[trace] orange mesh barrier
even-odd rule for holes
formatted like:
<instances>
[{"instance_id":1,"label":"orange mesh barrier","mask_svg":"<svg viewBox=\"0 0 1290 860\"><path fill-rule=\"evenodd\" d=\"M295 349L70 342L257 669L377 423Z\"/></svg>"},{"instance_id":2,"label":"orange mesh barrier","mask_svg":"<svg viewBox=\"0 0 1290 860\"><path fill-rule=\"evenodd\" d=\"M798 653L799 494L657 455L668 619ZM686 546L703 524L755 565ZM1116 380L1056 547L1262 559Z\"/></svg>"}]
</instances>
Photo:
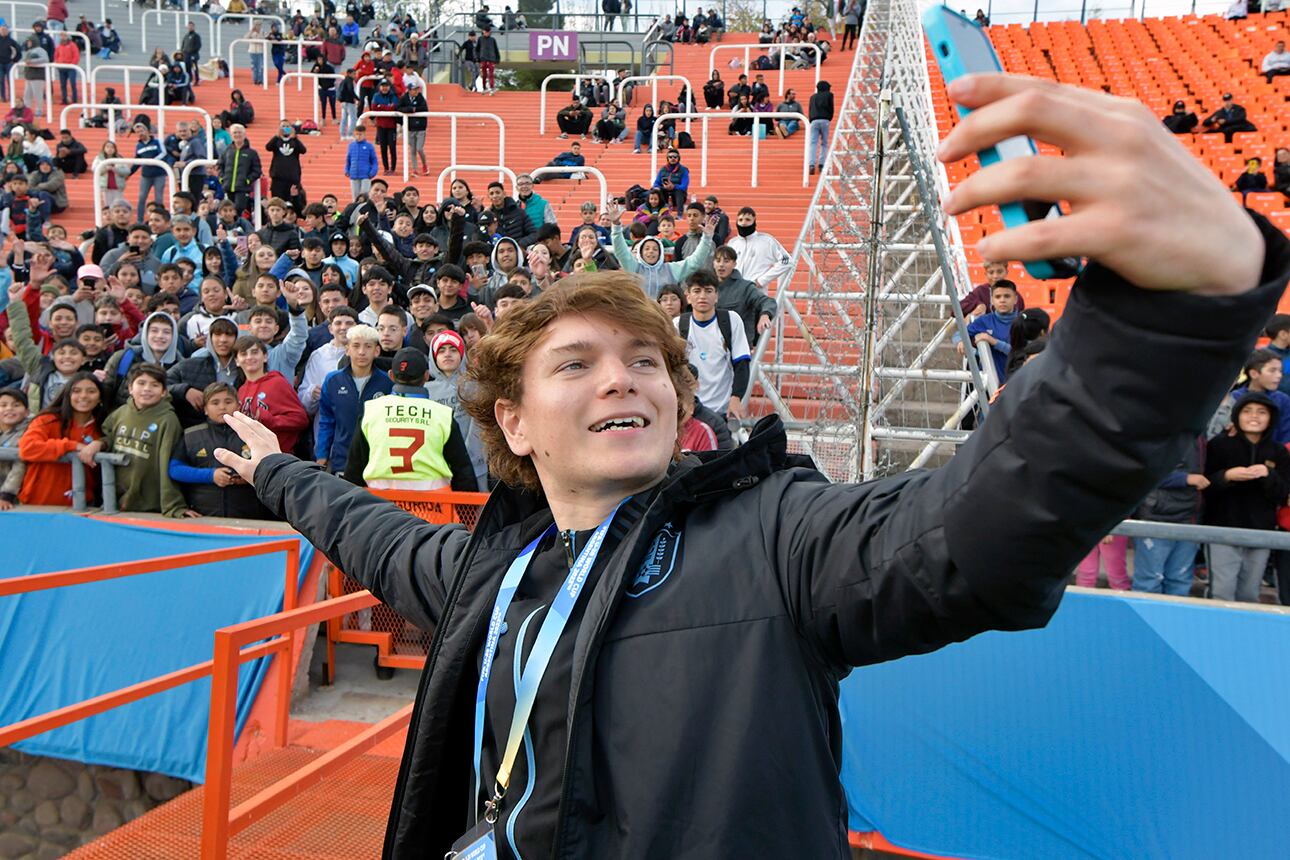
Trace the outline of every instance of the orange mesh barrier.
<instances>
[{"instance_id":1,"label":"orange mesh barrier","mask_svg":"<svg viewBox=\"0 0 1290 860\"><path fill-rule=\"evenodd\" d=\"M417 628L388 606L380 605L335 619L328 624L328 653L327 666L328 684L334 681L335 664L333 647L336 642L374 645L377 649L376 665L387 671L396 668L422 668L429 651L431 633ZM373 490L373 494L390 501L406 511L429 523L459 523L472 530L488 497L486 493L460 493L445 491L423 491ZM328 596L336 597L363 591L362 586L331 565L328 577Z\"/></svg>"}]
</instances>

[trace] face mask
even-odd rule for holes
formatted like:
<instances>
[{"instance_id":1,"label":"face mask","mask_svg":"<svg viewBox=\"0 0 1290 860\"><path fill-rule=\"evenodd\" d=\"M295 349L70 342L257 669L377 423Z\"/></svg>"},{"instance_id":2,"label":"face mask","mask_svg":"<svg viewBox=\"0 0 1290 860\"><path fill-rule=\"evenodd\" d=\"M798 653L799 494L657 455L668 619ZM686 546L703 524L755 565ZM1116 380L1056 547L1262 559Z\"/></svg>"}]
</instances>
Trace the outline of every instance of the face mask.
<instances>
[{"instance_id":1,"label":"face mask","mask_svg":"<svg viewBox=\"0 0 1290 860\"><path fill-rule=\"evenodd\" d=\"M756 224L755 223L747 225L740 224L736 224L738 235L742 237L747 237L756 232Z\"/></svg>"}]
</instances>

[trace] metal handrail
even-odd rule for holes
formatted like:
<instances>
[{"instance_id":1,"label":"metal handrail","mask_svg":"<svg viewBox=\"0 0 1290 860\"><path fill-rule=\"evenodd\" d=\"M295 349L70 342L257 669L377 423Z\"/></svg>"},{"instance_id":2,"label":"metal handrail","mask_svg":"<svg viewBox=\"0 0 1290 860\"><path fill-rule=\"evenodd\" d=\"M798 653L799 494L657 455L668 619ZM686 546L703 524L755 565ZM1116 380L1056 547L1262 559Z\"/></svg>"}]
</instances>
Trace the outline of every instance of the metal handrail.
<instances>
[{"instance_id":1,"label":"metal handrail","mask_svg":"<svg viewBox=\"0 0 1290 860\"><path fill-rule=\"evenodd\" d=\"M579 70L584 73L588 63L587 56L587 45L599 45L602 64L607 68L611 65L608 58L607 46L611 45L624 46L628 48L631 58L628 68L640 71L640 66L637 59L636 47L633 43L626 40L612 39L602 39L591 42L587 42L580 39L578 47L579 51Z\"/></svg>"},{"instance_id":2,"label":"metal handrail","mask_svg":"<svg viewBox=\"0 0 1290 860\"><path fill-rule=\"evenodd\" d=\"M89 79L89 88L91 93L97 94L98 79L100 72L123 72L124 84L124 104L137 104L131 101L131 72L146 72L149 78L155 75L157 79L157 92L161 92L164 86L164 78L158 68L151 66L104 64L99 64L92 68ZM145 79L144 89L147 85Z\"/></svg>"},{"instance_id":3,"label":"metal handrail","mask_svg":"<svg viewBox=\"0 0 1290 860\"><path fill-rule=\"evenodd\" d=\"M253 37L245 36L233 39L228 46L229 89L236 89L235 80L234 47L240 43L249 44L255 42L262 43L265 49L265 58L267 59L273 46L281 47L294 46L297 50L297 72L304 72L305 53L303 48L307 46L316 46L321 47L324 43L318 40L272 40L262 37ZM269 86L268 64L263 64L262 69L262 89L267 90ZM298 79L298 90L303 86Z\"/></svg>"},{"instance_id":4,"label":"metal handrail","mask_svg":"<svg viewBox=\"0 0 1290 860\"><path fill-rule=\"evenodd\" d=\"M652 62L654 50L661 46L667 47L668 51L669 74L675 74L675 46L672 42L657 39L642 44L641 67L641 75L653 74L656 64ZM648 63L651 69L646 73L645 68Z\"/></svg>"},{"instance_id":5,"label":"metal handrail","mask_svg":"<svg viewBox=\"0 0 1290 860\"><path fill-rule=\"evenodd\" d=\"M496 171L509 177L511 181L511 187L512 197L515 193L516 173L503 165L453 164L447 166L441 171L436 180L436 192L434 200L443 200L443 180L450 172L454 180L457 171L486 172Z\"/></svg>"},{"instance_id":6,"label":"metal handrail","mask_svg":"<svg viewBox=\"0 0 1290 860\"><path fill-rule=\"evenodd\" d=\"M271 28L273 22L277 22L280 31L284 31L288 28L286 22L281 16L261 13L240 13L232 14L224 13L216 21L214 52L216 56L223 56L223 37L221 25L228 23L241 23L247 26L249 31L250 23L259 20L268 21Z\"/></svg>"},{"instance_id":7,"label":"metal handrail","mask_svg":"<svg viewBox=\"0 0 1290 860\"><path fill-rule=\"evenodd\" d=\"M83 117L91 111L105 110L109 113L108 139L115 142L115 116L117 112L132 111L136 113L156 111L157 115L157 136L165 135L165 113L195 114L202 119L206 134L206 140L213 144L213 124L209 113L203 108L184 105L170 105L108 104L92 102L78 102L65 105L61 110L59 119L61 127L67 128L67 113L76 109L82 112Z\"/></svg>"},{"instance_id":8,"label":"metal handrail","mask_svg":"<svg viewBox=\"0 0 1290 860\"><path fill-rule=\"evenodd\" d=\"M79 70L86 74L90 72L92 51L90 41L86 35L74 30L52 31L47 30L46 34L52 37L66 33L72 40L81 42L81 57L82 63L76 65ZM16 35L21 33L26 34L35 34L35 29L11 26L11 34ZM52 65L51 61L45 65Z\"/></svg>"},{"instance_id":9,"label":"metal handrail","mask_svg":"<svg viewBox=\"0 0 1290 860\"><path fill-rule=\"evenodd\" d=\"M777 43L765 44L749 43L741 45L725 44L713 46L709 53L708 79L711 79L715 66L716 54L720 51L742 51L744 56L743 67L745 72L750 71L749 65L752 51L764 51L769 54L773 50L779 50L779 70L777 95L783 96L787 53L787 48L805 48L813 51L816 59L814 70L815 85L819 83L823 53L818 44L809 42L798 42L796 43Z\"/></svg>"},{"instance_id":10,"label":"metal handrail","mask_svg":"<svg viewBox=\"0 0 1290 860\"><path fill-rule=\"evenodd\" d=\"M100 174L108 167L118 164L159 167L165 171L168 180L169 194L167 205L167 209L171 208L171 204L177 190L175 172L173 166L164 160L155 158L136 158L119 157L96 160L92 168L93 190L93 202L96 226L101 227L103 223L103 190L99 181Z\"/></svg>"},{"instance_id":11,"label":"metal handrail","mask_svg":"<svg viewBox=\"0 0 1290 860\"><path fill-rule=\"evenodd\" d=\"M361 122L366 118L385 116L400 118L403 132L401 149L404 181L410 180L409 167L410 146L408 120L413 117L423 117L428 119L445 118L450 119L450 163L455 163L457 158L458 119L481 119L497 123L498 129L498 163L505 163L505 122L501 117L495 114L484 112L430 111L405 113L400 111L384 110L368 110L361 114L356 121Z\"/></svg>"},{"instance_id":12,"label":"metal handrail","mask_svg":"<svg viewBox=\"0 0 1290 860\"><path fill-rule=\"evenodd\" d=\"M321 124L319 97L319 79L325 78L336 80L343 80L346 76L342 73L321 73L292 71L284 73L282 80L278 82L279 124L286 118L285 91L285 85L288 78L296 77L300 79L307 78L313 79L314 91L312 99L313 109L313 120L316 126Z\"/></svg>"},{"instance_id":13,"label":"metal handrail","mask_svg":"<svg viewBox=\"0 0 1290 860\"><path fill-rule=\"evenodd\" d=\"M530 171L528 175L536 180L549 175L566 176L576 173L586 173L596 177L600 187L599 205L602 210L607 206L609 196L607 180L604 174L600 169L593 166L562 166L548 165Z\"/></svg>"},{"instance_id":14,"label":"metal handrail","mask_svg":"<svg viewBox=\"0 0 1290 860\"><path fill-rule=\"evenodd\" d=\"M700 149L700 187L707 187L708 141L708 124L713 119L727 120L731 114L693 113L676 112L659 115L651 131L651 179L658 174L658 138L662 122L667 119L697 119L701 121L703 139ZM760 137L755 131L756 121L776 119L799 119L803 125L803 151L802 184L804 188L809 185L810 136L804 133L809 123L804 113L792 111L773 111L769 112L748 113L748 117L755 122L752 135L751 187L758 187Z\"/></svg>"},{"instance_id":15,"label":"metal handrail","mask_svg":"<svg viewBox=\"0 0 1290 860\"><path fill-rule=\"evenodd\" d=\"M128 464L128 455L114 452L99 452L93 459L102 467L103 503L102 511L106 513L117 513L117 503L115 467ZM87 485L85 465L75 453L69 453L61 456L57 461L71 464L72 470L72 510L78 512L87 510ZM18 448L0 448L0 461L13 462L21 461Z\"/></svg>"},{"instance_id":16,"label":"metal handrail","mask_svg":"<svg viewBox=\"0 0 1290 860\"><path fill-rule=\"evenodd\" d=\"M207 13L195 10L191 11L162 9L153 8L143 11L141 22L142 33L140 38L144 44L149 44L147 37L148 15L158 15L158 25L163 23L162 15L174 15L175 35L177 50L182 38L180 23L180 16L184 16L184 25L188 23L192 17L204 18L208 26L208 34L210 38L212 47L216 47L215 34L215 20ZM218 57L218 49L214 52Z\"/></svg>"},{"instance_id":17,"label":"metal handrail","mask_svg":"<svg viewBox=\"0 0 1290 860\"><path fill-rule=\"evenodd\" d=\"M609 75L597 73L553 73L544 77L539 88L539 134L544 136L547 112L546 105L546 98L549 83L554 80L574 80L574 89L571 94L576 93L580 82L584 80L602 80L607 82L609 90L609 100L613 102L616 88L614 78Z\"/></svg>"},{"instance_id":18,"label":"metal handrail","mask_svg":"<svg viewBox=\"0 0 1290 860\"><path fill-rule=\"evenodd\" d=\"M690 99L694 99L694 91L692 83L687 76L678 74L652 74L630 76L616 80L619 98L629 83L638 82L647 82L651 84L651 103L657 115L659 102L658 97L658 86L660 81L671 80L683 82ZM686 131L690 131L692 115L687 115L685 119ZM637 88L633 87L633 94Z\"/></svg>"}]
</instances>

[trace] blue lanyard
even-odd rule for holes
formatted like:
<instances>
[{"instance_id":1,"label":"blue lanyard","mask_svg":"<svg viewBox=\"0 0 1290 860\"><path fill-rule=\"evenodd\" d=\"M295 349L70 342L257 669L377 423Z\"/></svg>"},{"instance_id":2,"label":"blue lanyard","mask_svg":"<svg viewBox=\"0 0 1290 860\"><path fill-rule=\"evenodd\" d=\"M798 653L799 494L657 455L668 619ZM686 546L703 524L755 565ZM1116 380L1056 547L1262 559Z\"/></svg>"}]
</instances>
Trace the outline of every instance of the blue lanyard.
<instances>
[{"instance_id":1,"label":"blue lanyard","mask_svg":"<svg viewBox=\"0 0 1290 860\"><path fill-rule=\"evenodd\" d=\"M494 797L490 803L491 813L495 815L495 804L505 792L524 731L534 706L538 687L602 545L620 503L595 531L577 557L560 589L555 596L539 630L517 686L515 707L509 736L496 779ZM487 689L505 615L519 585L527 571L539 543L557 530L553 524L526 547L510 565L504 577L490 617L475 704L474 759L475 782L471 805L477 810L482 777L481 762ZM521 644L517 641L515 660L520 661Z\"/></svg>"}]
</instances>

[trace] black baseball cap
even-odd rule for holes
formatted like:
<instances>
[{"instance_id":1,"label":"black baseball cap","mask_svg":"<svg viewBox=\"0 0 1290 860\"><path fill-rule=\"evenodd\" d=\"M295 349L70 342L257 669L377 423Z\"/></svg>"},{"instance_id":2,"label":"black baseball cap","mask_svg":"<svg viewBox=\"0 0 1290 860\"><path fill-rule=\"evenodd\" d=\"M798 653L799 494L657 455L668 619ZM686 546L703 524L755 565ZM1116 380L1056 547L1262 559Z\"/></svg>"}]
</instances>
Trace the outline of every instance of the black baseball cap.
<instances>
[{"instance_id":1,"label":"black baseball cap","mask_svg":"<svg viewBox=\"0 0 1290 860\"><path fill-rule=\"evenodd\" d=\"M411 347L406 347L399 350L392 358L390 373L393 381L409 385L418 385L422 384L429 369L427 357L422 351Z\"/></svg>"}]
</instances>

